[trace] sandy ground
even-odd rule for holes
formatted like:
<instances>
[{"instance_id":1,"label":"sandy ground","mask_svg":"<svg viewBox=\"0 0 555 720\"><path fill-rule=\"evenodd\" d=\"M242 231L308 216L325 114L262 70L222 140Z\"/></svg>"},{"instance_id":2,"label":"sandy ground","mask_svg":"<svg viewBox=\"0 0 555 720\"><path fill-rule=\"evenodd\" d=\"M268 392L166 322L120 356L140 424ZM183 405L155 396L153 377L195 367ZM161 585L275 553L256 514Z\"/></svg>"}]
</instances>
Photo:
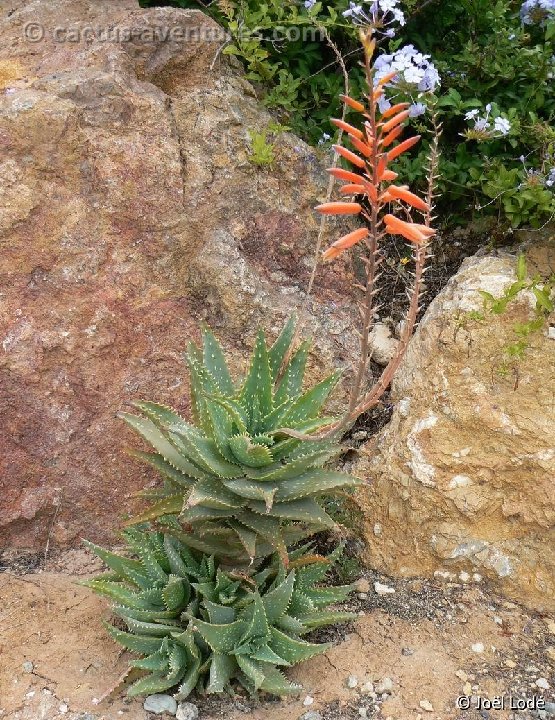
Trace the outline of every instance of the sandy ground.
<instances>
[{"instance_id":1,"label":"sandy ground","mask_svg":"<svg viewBox=\"0 0 555 720\"><path fill-rule=\"evenodd\" d=\"M241 696L218 698L191 698L199 707L201 720L250 718L254 720L296 720L308 712L319 712L323 720L371 718L398 720L488 720L517 720L551 716L528 710L457 709L457 696L467 695L491 699L500 695L513 696L513 702L541 698L555 703L555 623L553 618L541 617L490 594L482 582L448 583L413 580L398 582L369 573L369 593L351 601L350 607L361 614L358 621L334 635L337 643L331 651L291 670L290 675L306 688L298 698L255 702ZM121 686L100 702L126 669L127 657L105 634L100 619L109 615L106 604L76 582L97 568L85 552L75 551L66 553L37 572L6 571L0 574L0 719L7 720L151 720L155 718L143 709L141 700L128 701ZM381 597L373 590L376 579L396 590Z\"/></svg>"}]
</instances>

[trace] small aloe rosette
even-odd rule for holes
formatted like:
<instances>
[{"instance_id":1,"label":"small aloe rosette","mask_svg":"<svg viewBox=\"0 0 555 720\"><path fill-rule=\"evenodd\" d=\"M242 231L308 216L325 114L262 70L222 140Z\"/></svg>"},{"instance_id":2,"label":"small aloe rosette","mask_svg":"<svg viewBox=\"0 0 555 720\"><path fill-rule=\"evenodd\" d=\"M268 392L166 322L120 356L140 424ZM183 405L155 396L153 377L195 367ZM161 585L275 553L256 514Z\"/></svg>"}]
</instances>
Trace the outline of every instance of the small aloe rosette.
<instances>
[{"instance_id":1,"label":"small aloe rosette","mask_svg":"<svg viewBox=\"0 0 555 720\"><path fill-rule=\"evenodd\" d=\"M228 689L236 680L252 694L259 690L275 695L296 694L302 687L287 680L283 670L328 649L330 644L309 642L303 637L313 629L354 619L356 614L326 610L329 605L343 602L352 586L320 587L320 583L341 551L340 547L327 558L312 554L311 547L306 545L291 553L289 569L276 556L253 576L221 569L214 557L192 550L174 537L142 527L128 529L123 534L127 544L126 556L117 555L92 544L87 545L109 566L110 572L82 583L95 592L113 601L112 611L119 621L117 625L106 624L109 634L125 648L141 657L130 662L131 669L143 675L129 687L128 695L143 695L178 688L176 698L184 699L195 689L201 693L219 693Z\"/></svg>"},{"instance_id":2,"label":"small aloe rosette","mask_svg":"<svg viewBox=\"0 0 555 720\"><path fill-rule=\"evenodd\" d=\"M188 422L173 409L150 402L135 403L143 415L121 414L125 421L154 448L154 452L132 452L134 456L154 466L166 478L163 487L143 494L154 503L130 523L155 521L187 546L223 560L233 567L249 565L255 569L261 559L277 551L285 565L288 561L287 546L336 525L317 500L323 495L361 482L349 474L323 467L340 450L337 438L317 439L309 435L334 422L334 418L321 415L322 408L340 376L336 372L307 390L302 386L311 343L304 342L294 351L295 320L291 318L272 346L268 347L263 333L259 332L247 374L239 383L232 379L222 349L210 330L204 328L201 348L191 343L187 357L191 381L191 394L194 424Z\"/></svg>"}]
</instances>

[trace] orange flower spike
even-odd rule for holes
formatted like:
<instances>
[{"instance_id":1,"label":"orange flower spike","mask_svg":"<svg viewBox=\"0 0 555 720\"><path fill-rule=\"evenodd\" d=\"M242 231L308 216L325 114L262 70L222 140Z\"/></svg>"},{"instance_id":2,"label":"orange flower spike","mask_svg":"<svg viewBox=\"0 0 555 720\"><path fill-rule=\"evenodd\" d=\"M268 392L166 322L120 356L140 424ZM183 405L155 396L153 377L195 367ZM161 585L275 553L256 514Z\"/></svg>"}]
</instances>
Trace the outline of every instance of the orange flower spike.
<instances>
[{"instance_id":1,"label":"orange flower spike","mask_svg":"<svg viewBox=\"0 0 555 720\"><path fill-rule=\"evenodd\" d=\"M356 184L360 184L364 182L364 178L362 176L344 169L342 168L328 168L327 171L328 173L338 179L344 180L348 182Z\"/></svg>"},{"instance_id":2,"label":"orange flower spike","mask_svg":"<svg viewBox=\"0 0 555 720\"><path fill-rule=\"evenodd\" d=\"M377 101L380 97L384 95L384 91L383 88L379 87L375 90L374 89L372 96L374 101Z\"/></svg>"},{"instance_id":3,"label":"orange flower spike","mask_svg":"<svg viewBox=\"0 0 555 720\"><path fill-rule=\"evenodd\" d=\"M383 86L385 85L392 80L398 75L398 71L392 71L379 80L378 83L379 86Z\"/></svg>"},{"instance_id":4,"label":"orange flower spike","mask_svg":"<svg viewBox=\"0 0 555 720\"><path fill-rule=\"evenodd\" d=\"M341 215L358 214L362 211L362 207L359 203L339 202L328 202L318 206L314 209L323 214L337 214Z\"/></svg>"},{"instance_id":5,"label":"orange flower spike","mask_svg":"<svg viewBox=\"0 0 555 720\"><path fill-rule=\"evenodd\" d=\"M410 106L410 103L399 103L386 110L382 115L382 119L386 119L391 117L396 114L406 109Z\"/></svg>"},{"instance_id":6,"label":"orange flower spike","mask_svg":"<svg viewBox=\"0 0 555 720\"><path fill-rule=\"evenodd\" d=\"M386 181L391 182L397 179L398 175L398 174L393 171L386 169L383 174L382 179L382 180Z\"/></svg>"},{"instance_id":7,"label":"orange flower spike","mask_svg":"<svg viewBox=\"0 0 555 720\"><path fill-rule=\"evenodd\" d=\"M421 136L417 135L404 141L394 148L388 152L388 160L390 161L394 159L415 145L419 141Z\"/></svg>"},{"instance_id":8,"label":"orange flower spike","mask_svg":"<svg viewBox=\"0 0 555 720\"><path fill-rule=\"evenodd\" d=\"M399 125L390 132L382 141L382 147L386 147L396 140L399 135L403 132L404 126Z\"/></svg>"},{"instance_id":9,"label":"orange flower spike","mask_svg":"<svg viewBox=\"0 0 555 720\"><path fill-rule=\"evenodd\" d=\"M358 112L364 112L365 109L363 104L346 95L339 95L340 100L346 105L350 107Z\"/></svg>"},{"instance_id":10,"label":"orange flower spike","mask_svg":"<svg viewBox=\"0 0 555 720\"><path fill-rule=\"evenodd\" d=\"M363 141L356 138L350 137L350 141L357 150L363 155L367 158L371 156L372 152L371 146L367 143Z\"/></svg>"},{"instance_id":11,"label":"orange flower spike","mask_svg":"<svg viewBox=\"0 0 555 720\"><path fill-rule=\"evenodd\" d=\"M331 123L337 127L344 131L349 135L360 140L364 140L364 133L360 130L354 127L340 119L334 119L331 119Z\"/></svg>"},{"instance_id":12,"label":"orange flower spike","mask_svg":"<svg viewBox=\"0 0 555 720\"><path fill-rule=\"evenodd\" d=\"M408 190L407 188L392 185L387 189L393 198L406 202L413 207L426 213L429 209L428 204L419 197Z\"/></svg>"},{"instance_id":13,"label":"orange flower spike","mask_svg":"<svg viewBox=\"0 0 555 720\"><path fill-rule=\"evenodd\" d=\"M360 168L365 168L366 164L365 160L354 153L339 145L333 145L333 149L340 155L354 165Z\"/></svg>"},{"instance_id":14,"label":"orange flower spike","mask_svg":"<svg viewBox=\"0 0 555 720\"><path fill-rule=\"evenodd\" d=\"M388 133L395 127L400 123L407 119L410 114L410 110L404 110L386 122L382 127L382 133Z\"/></svg>"},{"instance_id":15,"label":"orange flower spike","mask_svg":"<svg viewBox=\"0 0 555 720\"><path fill-rule=\"evenodd\" d=\"M354 184L348 184L340 188L340 193L344 195L353 194L366 194L366 188L364 185Z\"/></svg>"}]
</instances>

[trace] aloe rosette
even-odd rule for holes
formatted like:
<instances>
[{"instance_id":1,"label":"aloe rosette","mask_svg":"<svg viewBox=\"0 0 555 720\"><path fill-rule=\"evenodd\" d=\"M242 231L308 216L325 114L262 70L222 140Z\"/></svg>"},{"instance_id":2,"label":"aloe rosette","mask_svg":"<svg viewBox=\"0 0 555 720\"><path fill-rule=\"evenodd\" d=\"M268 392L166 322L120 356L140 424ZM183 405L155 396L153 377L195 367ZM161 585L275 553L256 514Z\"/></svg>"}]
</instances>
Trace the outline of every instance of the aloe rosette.
<instances>
[{"instance_id":1,"label":"aloe rosette","mask_svg":"<svg viewBox=\"0 0 555 720\"><path fill-rule=\"evenodd\" d=\"M151 402L135 403L141 415L122 413L121 417L154 448L155 453L133 452L134 456L153 465L165 478L164 487L144 494L154 502L149 509L133 519L131 524L155 520L163 526L173 516L179 515L180 528L171 521L167 530L190 547L226 560L230 565L249 565L276 551L287 564L287 546L320 530L333 527L335 523L318 502L318 496L361 482L350 475L323 467L339 450L337 439L318 440L306 436L332 423L334 418L321 415L322 408L339 379L337 372L308 389L302 389L310 343L304 342L292 353L291 346L295 332L295 322L291 319L272 346L268 347L263 333L259 332L248 371L242 382L234 382L219 343L209 329L203 329L201 348L191 343L187 356L191 382L191 394L194 424L188 422L171 408ZM291 431L305 436L301 438L291 436Z\"/></svg>"},{"instance_id":2,"label":"aloe rosette","mask_svg":"<svg viewBox=\"0 0 555 720\"><path fill-rule=\"evenodd\" d=\"M90 547L112 571L83 583L99 594L111 598L113 614L125 623L125 629L106 623L110 635L125 648L141 656L130 663L131 667L146 673L127 690L130 696L166 691L178 686L176 698L183 699L193 691L215 693L225 691L233 680L240 682L251 694L259 690L278 695L298 692L302 687L287 680L282 670L327 650L330 644L308 642L302 637L315 628L355 619L353 614L325 610L329 605L344 601L352 586L319 587L340 549L327 558L311 554L308 545L291 553L289 569L276 556L253 576L222 571L214 557L192 550L174 537L144 528L130 528L123 533L128 545L127 558L88 543Z\"/></svg>"}]
</instances>

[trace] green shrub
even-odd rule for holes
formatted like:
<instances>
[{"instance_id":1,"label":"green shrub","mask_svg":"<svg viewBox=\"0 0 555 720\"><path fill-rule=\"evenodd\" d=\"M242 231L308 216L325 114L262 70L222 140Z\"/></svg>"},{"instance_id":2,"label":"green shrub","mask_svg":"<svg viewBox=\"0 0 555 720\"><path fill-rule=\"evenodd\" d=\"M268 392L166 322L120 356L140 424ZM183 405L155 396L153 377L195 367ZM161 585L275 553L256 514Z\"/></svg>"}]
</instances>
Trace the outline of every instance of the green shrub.
<instances>
[{"instance_id":1,"label":"green shrub","mask_svg":"<svg viewBox=\"0 0 555 720\"><path fill-rule=\"evenodd\" d=\"M521 22L521 1L464 0L421 2L405 0L402 4L407 24L396 28L396 38L382 38L381 51L390 54L410 44L430 55L440 73L442 85L436 97L420 97L416 86L395 89L396 99L435 104L444 128L442 152L439 210L447 222L458 222L477 213L497 214L513 225L539 226L555 212L555 138L554 121L555 25L553 14L533 12ZM264 102L278 112L295 131L314 145L333 134L328 119L340 112L337 96L343 89L344 79L331 41L344 58L354 97L365 83L360 66L356 26L341 14L350 6L348 0L313 3L247 0L227 0L205 6L193 0L144 0L143 5L166 4L204 9L228 30L233 38L224 51L242 58L249 78L260 86ZM420 151L401 163L403 174L411 181L421 177L428 149L425 142ZM467 112L479 111L478 119L488 117L489 127L482 133L473 132L476 118L465 119ZM428 128L426 115L414 118L418 130ZM506 134L494 130L495 121L504 131L510 126ZM370 3L360 0L366 9Z\"/></svg>"}]
</instances>

